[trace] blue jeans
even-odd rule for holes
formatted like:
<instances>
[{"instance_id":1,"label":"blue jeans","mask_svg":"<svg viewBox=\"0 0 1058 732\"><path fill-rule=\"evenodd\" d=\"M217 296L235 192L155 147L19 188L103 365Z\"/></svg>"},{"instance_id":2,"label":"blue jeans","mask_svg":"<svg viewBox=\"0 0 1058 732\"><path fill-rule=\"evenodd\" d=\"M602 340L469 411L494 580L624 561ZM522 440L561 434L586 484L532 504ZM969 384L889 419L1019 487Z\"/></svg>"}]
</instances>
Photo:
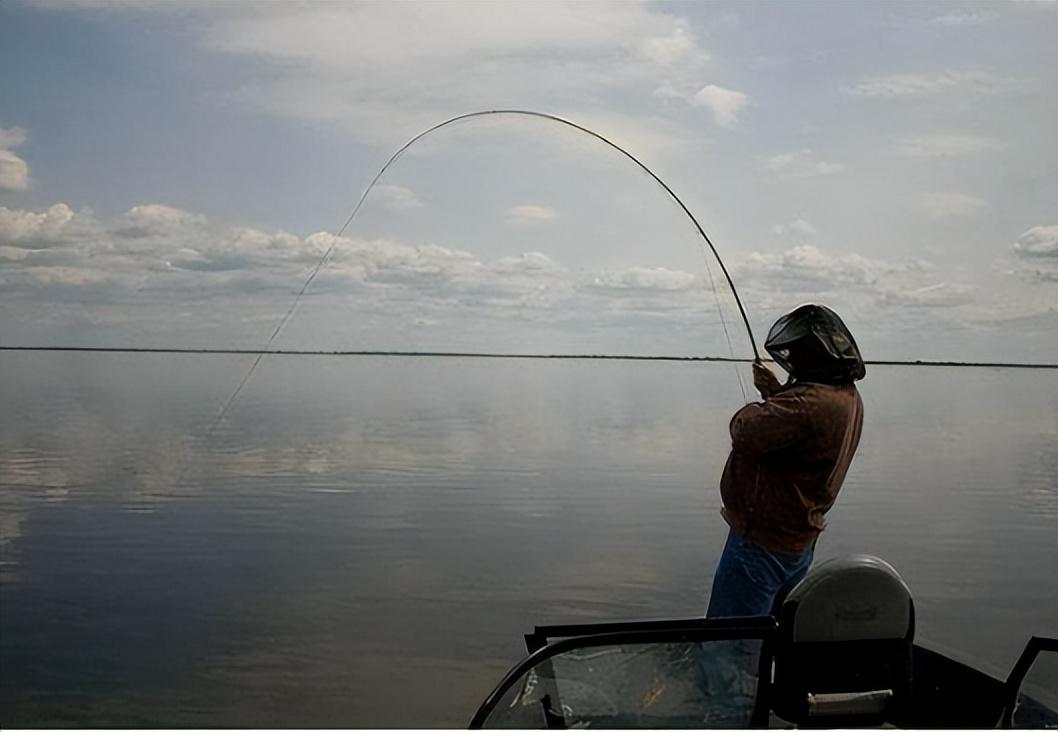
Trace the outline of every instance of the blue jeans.
<instances>
[{"instance_id":1,"label":"blue jeans","mask_svg":"<svg viewBox=\"0 0 1058 732\"><path fill-rule=\"evenodd\" d=\"M706 617L758 616L771 614L777 598L781 599L806 574L813 559L814 546L799 554L773 552L748 540L731 528L714 576Z\"/></svg>"}]
</instances>

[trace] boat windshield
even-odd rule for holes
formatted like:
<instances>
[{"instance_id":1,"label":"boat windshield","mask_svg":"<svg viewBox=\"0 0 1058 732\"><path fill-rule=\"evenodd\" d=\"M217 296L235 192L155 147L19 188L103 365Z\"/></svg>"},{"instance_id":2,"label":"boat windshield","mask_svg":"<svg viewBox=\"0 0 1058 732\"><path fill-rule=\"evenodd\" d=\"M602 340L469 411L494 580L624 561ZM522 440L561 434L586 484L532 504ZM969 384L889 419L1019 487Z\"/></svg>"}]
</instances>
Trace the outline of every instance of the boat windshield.
<instances>
[{"instance_id":1,"label":"boat windshield","mask_svg":"<svg viewBox=\"0 0 1058 732\"><path fill-rule=\"evenodd\" d=\"M1007 682L1014 696L1013 703L1002 725L1018 729L1054 728L1058 719L1058 684L1058 640L1033 637Z\"/></svg>"},{"instance_id":2,"label":"boat windshield","mask_svg":"<svg viewBox=\"0 0 1058 732\"><path fill-rule=\"evenodd\" d=\"M663 639L654 634L615 634L573 638L552 644L513 670L471 725L487 728L677 728L749 728L757 691L757 669L762 641L758 638L704 638L695 633L682 639L672 635Z\"/></svg>"}]
</instances>

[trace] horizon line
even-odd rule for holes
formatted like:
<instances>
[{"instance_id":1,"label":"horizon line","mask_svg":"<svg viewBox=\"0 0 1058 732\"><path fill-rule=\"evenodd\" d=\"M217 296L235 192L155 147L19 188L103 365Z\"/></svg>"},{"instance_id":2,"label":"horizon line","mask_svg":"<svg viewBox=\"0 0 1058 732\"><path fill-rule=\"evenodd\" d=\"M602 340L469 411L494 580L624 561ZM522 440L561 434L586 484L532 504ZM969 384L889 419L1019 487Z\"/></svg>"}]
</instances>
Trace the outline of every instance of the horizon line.
<instances>
[{"instance_id":1,"label":"horizon line","mask_svg":"<svg viewBox=\"0 0 1058 732\"><path fill-rule=\"evenodd\" d=\"M597 360L752 363L755 359L738 357L710 356L625 355L615 354L536 354L460 351L345 350L315 350L281 349L272 350L229 348L126 347L78 346L16 346L0 345L0 351L86 352L99 353L181 353L207 355L257 355L328 356L420 357L512 359ZM1036 363L878 359L863 361L867 365L954 367L1047 369L1058 369L1058 363ZM773 359L765 358L765 362L774 363Z\"/></svg>"}]
</instances>

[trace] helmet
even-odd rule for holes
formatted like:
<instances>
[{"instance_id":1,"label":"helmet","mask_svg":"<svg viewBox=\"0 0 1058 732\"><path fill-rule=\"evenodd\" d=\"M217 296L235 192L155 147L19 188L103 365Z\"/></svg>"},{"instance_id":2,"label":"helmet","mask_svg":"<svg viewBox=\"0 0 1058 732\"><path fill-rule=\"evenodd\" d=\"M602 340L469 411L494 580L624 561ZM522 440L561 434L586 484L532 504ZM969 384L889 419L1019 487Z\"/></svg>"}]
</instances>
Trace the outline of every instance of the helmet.
<instances>
[{"instance_id":1,"label":"helmet","mask_svg":"<svg viewBox=\"0 0 1058 732\"><path fill-rule=\"evenodd\" d=\"M865 365L851 333L836 313L823 305L806 304L779 318L769 331L764 347L782 368L789 372L794 381L834 384L851 383L864 377Z\"/></svg>"}]
</instances>

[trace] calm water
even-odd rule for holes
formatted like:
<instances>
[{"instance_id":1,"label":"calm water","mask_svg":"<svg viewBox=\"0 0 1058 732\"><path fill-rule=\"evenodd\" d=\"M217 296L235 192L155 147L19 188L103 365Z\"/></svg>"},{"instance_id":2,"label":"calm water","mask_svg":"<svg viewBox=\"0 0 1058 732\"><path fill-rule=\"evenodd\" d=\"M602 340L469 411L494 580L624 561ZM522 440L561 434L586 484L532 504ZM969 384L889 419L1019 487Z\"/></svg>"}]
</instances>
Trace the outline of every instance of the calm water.
<instances>
[{"instance_id":1,"label":"calm water","mask_svg":"<svg viewBox=\"0 0 1058 732\"><path fill-rule=\"evenodd\" d=\"M201 436L251 357L4 353L0 357L0 720L3 726L411 726L463 726L486 693L523 651L521 635L537 623L700 615L725 533L716 486L728 445L725 426L742 399L730 364L268 357L225 421L207 442ZM816 556L868 552L890 560L906 578L918 603L918 636L1004 675L1031 634L1058 634L1058 441L1056 431L1057 386L1054 371L874 367L861 387L867 411L862 444Z\"/></svg>"}]
</instances>

